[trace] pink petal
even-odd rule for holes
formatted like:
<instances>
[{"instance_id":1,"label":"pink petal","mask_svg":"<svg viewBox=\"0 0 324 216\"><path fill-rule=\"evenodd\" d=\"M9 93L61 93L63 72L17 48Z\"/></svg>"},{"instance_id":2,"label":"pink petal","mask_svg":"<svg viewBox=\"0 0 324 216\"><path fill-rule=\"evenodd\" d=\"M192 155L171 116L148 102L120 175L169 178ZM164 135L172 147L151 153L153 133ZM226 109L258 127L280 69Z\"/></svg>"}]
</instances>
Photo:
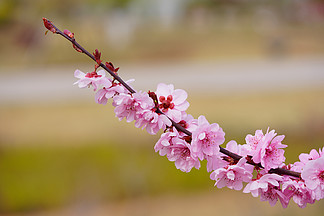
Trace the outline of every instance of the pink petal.
<instances>
[{"instance_id":1,"label":"pink petal","mask_svg":"<svg viewBox=\"0 0 324 216\"><path fill-rule=\"evenodd\" d=\"M172 84L168 85L167 85L163 83L159 83L157 87L156 94L159 96L164 96L168 97L166 96L171 95L171 92L173 91L173 87L174 88ZM172 88L172 91L171 90L170 88Z\"/></svg>"},{"instance_id":2,"label":"pink petal","mask_svg":"<svg viewBox=\"0 0 324 216\"><path fill-rule=\"evenodd\" d=\"M206 134L207 133L203 132L199 134L198 137L199 140L203 140L206 136Z\"/></svg>"},{"instance_id":3,"label":"pink petal","mask_svg":"<svg viewBox=\"0 0 324 216\"><path fill-rule=\"evenodd\" d=\"M206 124L210 124L209 123L206 118L206 117L202 115L198 117L198 125Z\"/></svg>"},{"instance_id":4,"label":"pink petal","mask_svg":"<svg viewBox=\"0 0 324 216\"><path fill-rule=\"evenodd\" d=\"M184 90L180 89L176 89L175 91L174 89L173 95L172 93L173 98L172 102L176 105L178 105L182 103L186 100L188 96L186 92Z\"/></svg>"},{"instance_id":5,"label":"pink petal","mask_svg":"<svg viewBox=\"0 0 324 216\"><path fill-rule=\"evenodd\" d=\"M227 171L227 178L231 180L234 180L235 179L235 175L233 171L229 171L228 173Z\"/></svg>"},{"instance_id":6,"label":"pink petal","mask_svg":"<svg viewBox=\"0 0 324 216\"><path fill-rule=\"evenodd\" d=\"M176 105L175 109L176 108L178 110L183 111L187 110L190 105L189 102L185 101L185 102L179 105Z\"/></svg>"},{"instance_id":7,"label":"pink petal","mask_svg":"<svg viewBox=\"0 0 324 216\"><path fill-rule=\"evenodd\" d=\"M85 77L85 73L84 73L81 71L77 69L76 71L75 69L74 75L75 77L80 79L84 77Z\"/></svg>"}]
</instances>

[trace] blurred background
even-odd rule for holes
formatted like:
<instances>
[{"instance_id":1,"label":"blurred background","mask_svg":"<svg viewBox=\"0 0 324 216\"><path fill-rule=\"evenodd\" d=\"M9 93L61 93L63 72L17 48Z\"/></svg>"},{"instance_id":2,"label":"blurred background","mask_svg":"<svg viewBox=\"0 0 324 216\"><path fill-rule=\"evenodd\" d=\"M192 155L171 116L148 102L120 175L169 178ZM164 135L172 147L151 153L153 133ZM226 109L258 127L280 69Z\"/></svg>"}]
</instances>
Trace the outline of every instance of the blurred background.
<instances>
[{"instance_id":1,"label":"blurred background","mask_svg":"<svg viewBox=\"0 0 324 216\"><path fill-rule=\"evenodd\" d=\"M285 0L279 1L261 0L74 0L0 0L0 215L12 216L21 215L139 215L224 215L318 215L324 211L323 200L300 210L292 201L286 210L279 203L274 207L242 192L214 188L205 167L188 173L183 173L175 168L174 164L154 152L153 147L159 136L153 136L115 118L112 105L103 106L94 103L94 92L88 89L80 89L72 85L76 80L73 76L75 68L86 72L93 71L93 62L84 55L77 53L65 39L50 32L46 35L41 17L49 18L61 30L68 29L75 34L77 41L92 53L97 47L102 53L102 60L109 61L121 68L119 73L125 80L135 78L134 88L138 90L155 90L158 82L172 83L188 92L190 105L188 112L196 118L204 114L211 123L216 122L226 131L226 143L232 139L242 144L246 135L258 129L265 131L269 127L286 136L286 163L294 163L300 153L323 147L324 141L324 0Z\"/></svg>"}]
</instances>

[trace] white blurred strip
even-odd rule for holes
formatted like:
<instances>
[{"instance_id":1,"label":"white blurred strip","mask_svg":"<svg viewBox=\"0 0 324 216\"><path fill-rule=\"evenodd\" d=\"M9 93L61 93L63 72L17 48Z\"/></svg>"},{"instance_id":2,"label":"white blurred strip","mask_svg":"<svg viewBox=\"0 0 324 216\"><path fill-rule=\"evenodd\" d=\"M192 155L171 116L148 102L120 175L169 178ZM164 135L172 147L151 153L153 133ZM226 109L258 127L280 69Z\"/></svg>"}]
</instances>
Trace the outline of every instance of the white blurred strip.
<instances>
[{"instance_id":1,"label":"white blurred strip","mask_svg":"<svg viewBox=\"0 0 324 216\"><path fill-rule=\"evenodd\" d=\"M158 65L121 65L120 75L124 80L135 78L133 86L136 90L148 90L155 91L158 83L163 82L168 84L172 83L177 88L181 88L191 93L195 91L205 92L218 94L227 93L241 93L261 91L281 91L295 89L319 87L324 87L324 58L310 58L289 60L265 61L241 61L186 63ZM74 67L40 68L19 72L12 70L0 69L0 104L12 103L57 102L78 101L82 100L87 101L94 100L93 91L86 89L78 89L78 87L72 85L76 80L73 75L75 69L83 69L77 66ZM92 67L91 61L88 68Z\"/></svg>"}]
</instances>

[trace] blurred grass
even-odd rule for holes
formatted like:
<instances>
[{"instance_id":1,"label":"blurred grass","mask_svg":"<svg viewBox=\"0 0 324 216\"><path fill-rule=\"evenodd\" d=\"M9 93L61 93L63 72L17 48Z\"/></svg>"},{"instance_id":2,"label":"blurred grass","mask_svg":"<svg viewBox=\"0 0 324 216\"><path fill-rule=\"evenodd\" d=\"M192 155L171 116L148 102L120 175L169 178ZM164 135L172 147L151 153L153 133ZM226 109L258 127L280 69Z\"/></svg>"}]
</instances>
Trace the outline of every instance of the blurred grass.
<instances>
[{"instance_id":1,"label":"blurred grass","mask_svg":"<svg viewBox=\"0 0 324 216\"><path fill-rule=\"evenodd\" d=\"M108 201L122 200L145 195L164 194L170 192L174 193L185 192L189 187L191 192L205 188L211 187L212 183L204 169L185 174L177 170L172 163L154 153L152 149L144 146L122 145L115 143L89 143L89 145L77 147L29 147L2 150L0 160L0 176L1 180L0 187L0 212L22 211L26 212L63 206L77 202L90 202L95 200Z\"/></svg>"},{"instance_id":2,"label":"blurred grass","mask_svg":"<svg viewBox=\"0 0 324 216\"><path fill-rule=\"evenodd\" d=\"M85 202L102 202L122 200L145 196L152 196L164 194L182 194L188 192L199 191L212 188L213 183L210 179L203 163L200 171L194 170L190 174L183 173L175 168L174 164L154 152L153 147L159 136L150 136L144 131L134 128L133 124L128 124L124 121L120 122L114 116L113 107L109 105L105 106L83 103L72 104L30 105L21 106L5 105L0 107L0 212L21 212L55 208ZM226 133L226 140L236 139L239 143L244 143L245 135L261 128L265 131L269 126L280 134L287 135L283 143L288 144L285 155L287 164L298 160L298 154L323 147L324 139L324 90L320 89L265 93L220 95L202 94L189 94L190 109L187 111L197 118L201 114L206 116L210 123L215 122L219 123Z\"/></svg>"}]
</instances>

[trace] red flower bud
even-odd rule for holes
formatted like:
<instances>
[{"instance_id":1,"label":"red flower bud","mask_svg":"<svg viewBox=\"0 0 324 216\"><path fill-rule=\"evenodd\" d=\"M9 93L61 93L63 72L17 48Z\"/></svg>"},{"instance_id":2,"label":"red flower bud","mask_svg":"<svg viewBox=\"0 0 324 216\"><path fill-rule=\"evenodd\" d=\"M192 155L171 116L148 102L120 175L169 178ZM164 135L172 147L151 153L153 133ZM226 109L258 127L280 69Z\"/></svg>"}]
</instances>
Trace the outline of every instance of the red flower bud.
<instances>
[{"instance_id":1,"label":"red flower bud","mask_svg":"<svg viewBox=\"0 0 324 216\"><path fill-rule=\"evenodd\" d=\"M101 55L101 54L98 50L97 48L93 54L98 65L100 65L102 61L101 59L100 61Z\"/></svg>"},{"instance_id":2,"label":"red flower bud","mask_svg":"<svg viewBox=\"0 0 324 216\"><path fill-rule=\"evenodd\" d=\"M83 51L73 44L73 48L78 52L83 53Z\"/></svg>"},{"instance_id":3,"label":"red flower bud","mask_svg":"<svg viewBox=\"0 0 324 216\"><path fill-rule=\"evenodd\" d=\"M69 30L65 29L64 32L64 34L71 38L72 39L74 39L74 33L71 33Z\"/></svg>"},{"instance_id":4,"label":"red flower bud","mask_svg":"<svg viewBox=\"0 0 324 216\"><path fill-rule=\"evenodd\" d=\"M105 64L107 68L115 73L117 73L117 72L119 69L119 67L115 68L112 62L106 62L106 64Z\"/></svg>"},{"instance_id":5,"label":"red flower bud","mask_svg":"<svg viewBox=\"0 0 324 216\"><path fill-rule=\"evenodd\" d=\"M55 28L51 22L52 21L47 20L49 19L43 18L44 25L47 29L53 33L56 33L56 29Z\"/></svg>"}]
</instances>

